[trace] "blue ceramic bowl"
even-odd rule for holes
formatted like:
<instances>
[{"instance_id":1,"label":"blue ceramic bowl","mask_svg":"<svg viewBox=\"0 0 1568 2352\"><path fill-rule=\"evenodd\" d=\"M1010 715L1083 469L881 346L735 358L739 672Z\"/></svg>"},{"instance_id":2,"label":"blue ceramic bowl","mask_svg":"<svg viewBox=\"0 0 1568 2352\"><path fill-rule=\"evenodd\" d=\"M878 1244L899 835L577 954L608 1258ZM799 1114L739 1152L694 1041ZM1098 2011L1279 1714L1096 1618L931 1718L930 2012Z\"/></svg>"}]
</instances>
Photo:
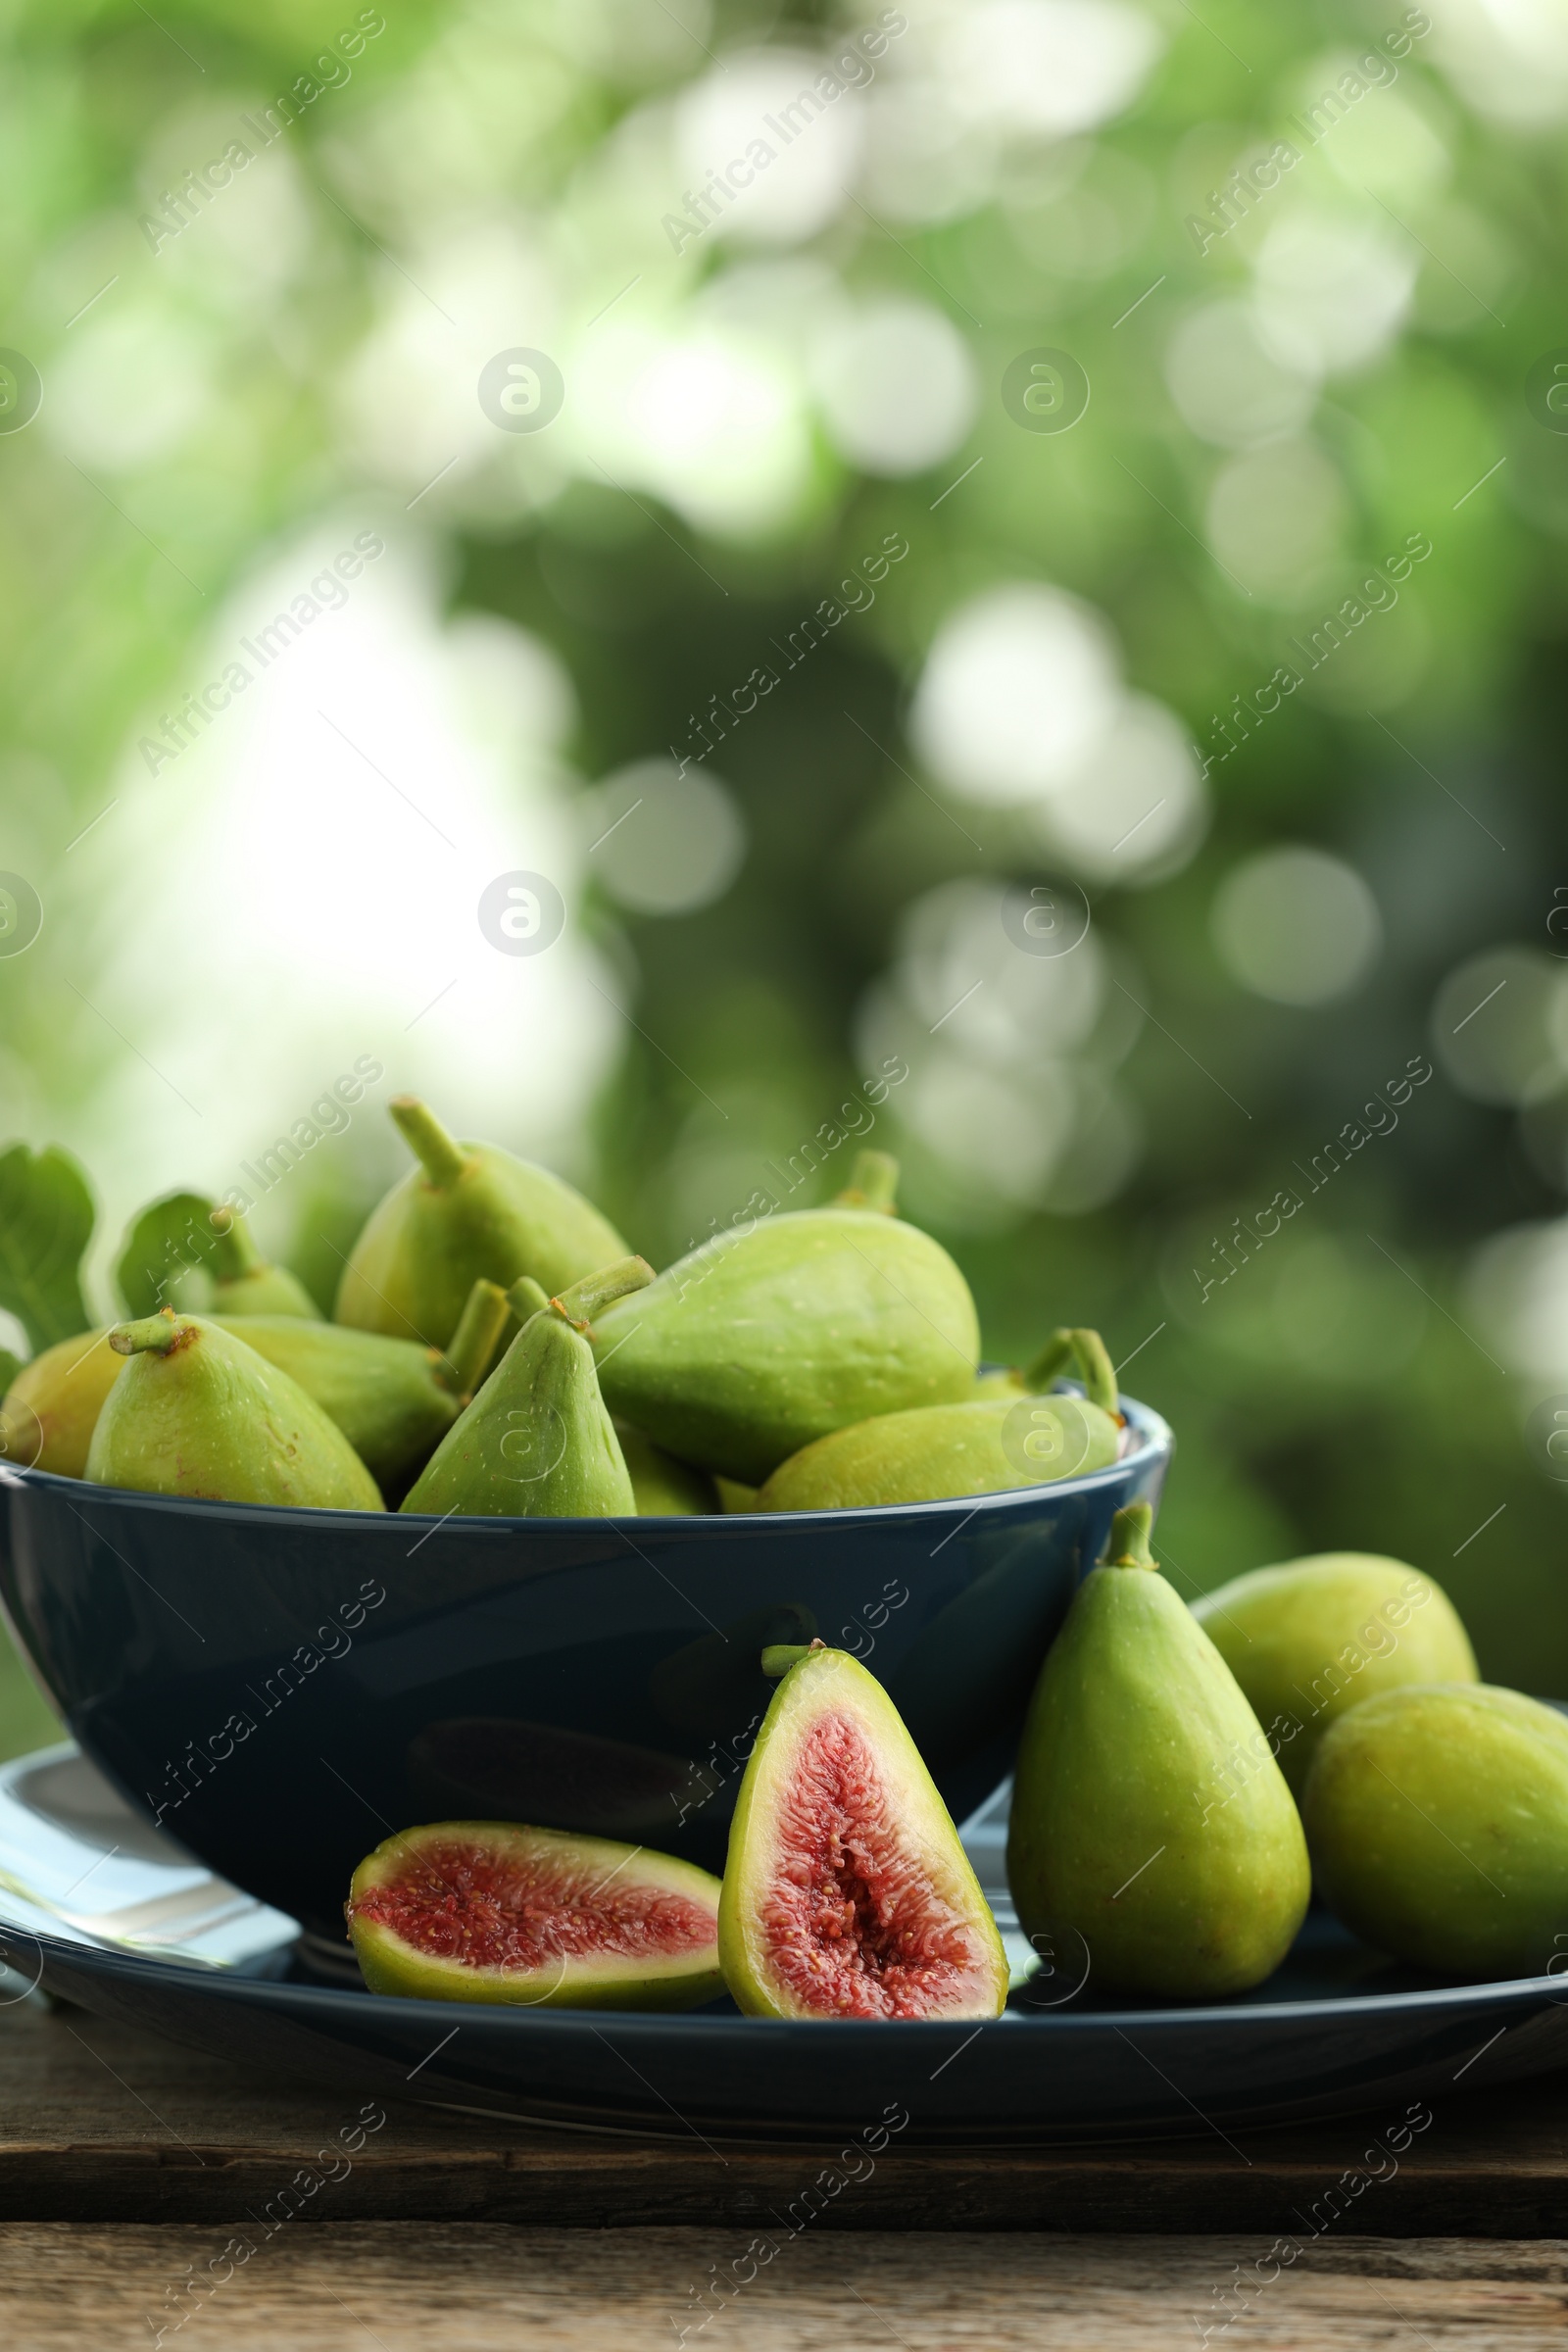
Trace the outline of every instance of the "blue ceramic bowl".
<instances>
[{"instance_id":1,"label":"blue ceramic bowl","mask_svg":"<svg viewBox=\"0 0 1568 2352\"><path fill-rule=\"evenodd\" d=\"M1135 1498L1157 1501L1173 1440L1159 1416L1124 1396L1131 1445L1115 1466L1034 1489L906 1507L748 1516L588 1520L425 1518L172 1500L0 1465L0 1598L17 1642L74 1738L127 1797L220 1874L341 1945L343 1903L353 1867L385 1835L416 1822L457 1818L519 1820L642 1842L720 1870L745 1755L773 1690L759 1668L763 1644L820 1638L858 1654L896 1701L956 1819L966 1817L1009 1770L1033 1679L1080 1576L1101 1553L1114 1509Z\"/></svg>"}]
</instances>

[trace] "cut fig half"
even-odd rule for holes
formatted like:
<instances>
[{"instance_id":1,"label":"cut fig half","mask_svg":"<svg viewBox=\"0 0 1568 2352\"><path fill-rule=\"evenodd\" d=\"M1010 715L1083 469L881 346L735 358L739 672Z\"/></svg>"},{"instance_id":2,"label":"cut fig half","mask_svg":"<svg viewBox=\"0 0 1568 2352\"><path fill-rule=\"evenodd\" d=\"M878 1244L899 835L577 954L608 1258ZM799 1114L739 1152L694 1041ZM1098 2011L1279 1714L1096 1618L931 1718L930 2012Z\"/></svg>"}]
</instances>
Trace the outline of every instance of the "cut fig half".
<instances>
[{"instance_id":1,"label":"cut fig half","mask_svg":"<svg viewBox=\"0 0 1568 2352\"><path fill-rule=\"evenodd\" d=\"M488 1822L447 1822L403 1831L378 1846L354 1873L345 1915L363 1975L371 1991L418 1998L564 2007L684 2009L715 1997L724 1989L715 1946L719 1883L702 1869L670 1856L602 1838Z\"/></svg>"},{"instance_id":2,"label":"cut fig half","mask_svg":"<svg viewBox=\"0 0 1568 2352\"><path fill-rule=\"evenodd\" d=\"M726 1984L738 2006L749 2015L803 2019L987 2020L1002 2013L1009 1972L998 1929L942 1800L909 1735L880 1684L849 1654L813 1642L808 1648L764 1651L764 1672L785 1669L748 1764L734 1815L718 1915L718 1947Z\"/></svg>"}]
</instances>

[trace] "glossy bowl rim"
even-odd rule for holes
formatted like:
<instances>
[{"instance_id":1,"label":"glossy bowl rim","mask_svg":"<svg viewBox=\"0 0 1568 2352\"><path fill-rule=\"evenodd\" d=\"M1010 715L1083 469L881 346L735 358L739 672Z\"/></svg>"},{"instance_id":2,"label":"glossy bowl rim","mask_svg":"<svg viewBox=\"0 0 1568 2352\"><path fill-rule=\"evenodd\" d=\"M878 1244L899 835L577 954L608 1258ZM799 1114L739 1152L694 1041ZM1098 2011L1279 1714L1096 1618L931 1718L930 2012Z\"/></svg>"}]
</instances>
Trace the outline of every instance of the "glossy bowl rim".
<instances>
[{"instance_id":1,"label":"glossy bowl rim","mask_svg":"<svg viewBox=\"0 0 1568 2352\"><path fill-rule=\"evenodd\" d=\"M696 1530L695 1541L710 1541L747 1526L797 1527L804 1533L904 1520L926 1521L968 1504L970 1518L1015 1507L1040 1497L1093 1494L1120 1481L1129 1470L1170 1460L1175 1435L1158 1411L1124 1394L1118 1405L1140 1442L1114 1462L1096 1470L1034 1486L896 1504L800 1511L545 1517L405 1513L395 1509L379 1513L307 1505L233 1502L101 1486L88 1481L0 1461L0 1487L56 1494L75 1512L74 1494L97 1502L172 1513L209 1523L229 1520L334 1528L395 1523L427 1530L450 1526L462 1538L528 1531L575 1536L639 1528ZM1065 1387L1058 1394L1081 1394Z\"/></svg>"}]
</instances>

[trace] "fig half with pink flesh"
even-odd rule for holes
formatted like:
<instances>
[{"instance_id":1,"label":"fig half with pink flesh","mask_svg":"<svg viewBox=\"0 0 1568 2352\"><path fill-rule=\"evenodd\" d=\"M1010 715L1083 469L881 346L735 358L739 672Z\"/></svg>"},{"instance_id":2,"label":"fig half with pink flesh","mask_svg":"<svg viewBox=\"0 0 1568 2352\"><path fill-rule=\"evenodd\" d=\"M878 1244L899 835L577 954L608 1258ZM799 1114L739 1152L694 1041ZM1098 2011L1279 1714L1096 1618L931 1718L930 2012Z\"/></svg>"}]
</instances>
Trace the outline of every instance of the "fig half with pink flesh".
<instances>
[{"instance_id":1,"label":"fig half with pink flesh","mask_svg":"<svg viewBox=\"0 0 1568 2352\"><path fill-rule=\"evenodd\" d=\"M719 1883L707 1872L673 1857L610 1840L528 1827L480 1822L446 1822L403 1831L379 1845L355 1871L345 1916L365 1981L374 1992L420 1998L564 2007L684 2009L711 1999L724 1989L715 1943Z\"/></svg>"},{"instance_id":2,"label":"fig half with pink flesh","mask_svg":"<svg viewBox=\"0 0 1568 2352\"><path fill-rule=\"evenodd\" d=\"M1000 1933L944 1804L909 1735L880 1684L848 1653L813 1644L763 1652L763 1671L784 1671L746 1769L733 1820L718 1917L718 1945L726 1985L748 2015L805 2019L987 2020L1002 2013L1009 1976Z\"/></svg>"}]
</instances>

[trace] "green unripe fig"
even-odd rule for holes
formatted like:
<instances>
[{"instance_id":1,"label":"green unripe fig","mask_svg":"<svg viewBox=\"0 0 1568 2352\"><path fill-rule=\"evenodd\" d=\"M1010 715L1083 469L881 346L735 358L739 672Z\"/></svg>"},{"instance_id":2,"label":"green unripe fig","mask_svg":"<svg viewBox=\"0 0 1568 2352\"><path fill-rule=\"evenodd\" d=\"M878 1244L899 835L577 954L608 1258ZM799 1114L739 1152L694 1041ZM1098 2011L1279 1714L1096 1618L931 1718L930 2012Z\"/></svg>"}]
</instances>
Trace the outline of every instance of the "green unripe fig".
<instances>
[{"instance_id":1,"label":"green unripe fig","mask_svg":"<svg viewBox=\"0 0 1568 2352\"><path fill-rule=\"evenodd\" d=\"M635 1515L635 1495L615 1430L600 1395L593 1353L584 1333L602 1304L653 1282L652 1269L640 1258L626 1256L537 1307L538 1286L524 1280L512 1290L512 1308L523 1321L506 1355L439 1446L400 1507L406 1512L501 1516L599 1517Z\"/></svg>"},{"instance_id":2,"label":"green unripe fig","mask_svg":"<svg viewBox=\"0 0 1568 2352\"><path fill-rule=\"evenodd\" d=\"M802 1449L776 1469L760 1489L754 1506L759 1511L879 1507L1021 1489L1107 1466L1118 1457L1121 1428L1114 1375L1099 1333L1083 1330L1064 1335L1084 1369L1087 1396L970 1396L961 1402L890 1413L833 1432Z\"/></svg>"},{"instance_id":3,"label":"green unripe fig","mask_svg":"<svg viewBox=\"0 0 1568 2352\"><path fill-rule=\"evenodd\" d=\"M740 1483L758 1484L790 1455L819 1437L874 1415L959 1399L972 1388L979 1342L975 1307L962 1274L940 1245L884 1206L857 1206L840 1200L827 1207L765 1217L749 1228L717 1235L660 1275L648 1290L595 1320L591 1334L607 1402L670 1452ZM880 1200L887 1185L872 1169L850 1189Z\"/></svg>"},{"instance_id":4,"label":"green unripe fig","mask_svg":"<svg viewBox=\"0 0 1568 2352\"><path fill-rule=\"evenodd\" d=\"M1151 1506L1137 1502L1116 1513L1105 1560L1086 1577L1040 1673L1019 1748L1007 1852L1008 1875L1021 1925L1032 1938L1077 1933L1089 1947L1089 1984L1101 1991L1177 1999L1217 1998L1244 1990L1269 1976L1288 1951L1307 1908L1310 1881L1305 1842L1294 1800L1250 1707L1206 1633L1159 1572L1148 1550Z\"/></svg>"},{"instance_id":5,"label":"green unripe fig","mask_svg":"<svg viewBox=\"0 0 1568 2352\"><path fill-rule=\"evenodd\" d=\"M720 1512L728 1515L749 1513L756 1510L758 1489L754 1486L715 1474L712 1481L718 1496Z\"/></svg>"},{"instance_id":6,"label":"green unripe fig","mask_svg":"<svg viewBox=\"0 0 1568 2352\"><path fill-rule=\"evenodd\" d=\"M89 1446L103 1404L126 1360L110 1348L108 1330L80 1334L53 1346L23 1366L6 1395L0 1413L0 1459L77 1479L84 1477Z\"/></svg>"},{"instance_id":7,"label":"green unripe fig","mask_svg":"<svg viewBox=\"0 0 1568 2352\"><path fill-rule=\"evenodd\" d=\"M779 1466L760 1489L754 1508L760 1512L878 1507L1029 1488L1115 1462L1119 1441L1118 1425L1098 1406L1066 1396L1049 1399L982 1398L887 1414L835 1432L812 1443ZM1031 1416L1027 1429L1014 1419L1021 1402ZM1041 1449L1033 1456L1023 1448L1027 1439Z\"/></svg>"},{"instance_id":8,"label":"green unripe fig","mask_svg":"<svg viewBox=\"0 0 1568 2352\"><path fill-rule=\"evenodd\" d=\"M1336 1717L1386 1690L1416 1683L1477 1681L1478 1670L1471 1644L1455 1610L1437 1584L1401 1561L1379 1555L1330 1552L1246 1573L1192 1603L1194 1613L1224 1658L1269 1736L1293 1791L1299 1795L1322 1734Z\"/></svg>"},{"instance_id":9,"label":"green unripe fig","mask_svg":"<svg viewBox=\"0 0 1568 2352\"><path fill-rule=\"evenodd\" d=\"M643 1432L627 1422L616 1421L614 1426L632 1487L638 1516L703 1515L715 1513L719 1507L712 1481L705 1473L682 1462L655 1445Z\"/></svg>"},{"instance_id":10,"label":"green unripe fig","mask_svg":"<svg viewBox=\"0 0 1568 2352\"><path fill-rule=\"evenodd\" d=\"M108 1345L130 1360L111 1389L91 1440L85 1476L100 1485L187 1497L353 1510L379 1510L384 1506L375 1482L338 1428L305 1391L234 1335L211 1322L166 1310L150 1318L114 1327Z\"/></svg>"},{"instance_id":11,"label":"green unripe fig","mask_svg":"<svg viewBox=\"0 0 1568 2352\"><path fill-rule=\"evenodd\" d=\"M238 1317L262 1315L319 1319L317 1304L294 1275L285 1268L264 1260L243 1215L226 1205L213 1209L210 1222L219 1239L209 1264L212 1314Z\"/></svg>"},{"instance_id":12,"label":"green unripe fig","mask_svg":"<svg viewBox=\"0 0 1568 2352\"><path fill-rule=\"evenodd\" d=\"M1408 1687L1366 1700L1327 1728L1308 1773L1301 1807L1318 1891L1343 1922L1372 1946L1422 1968L1473 1979L1542 1975L1568 1950L1568 1721L1553 1708L1506 1689L1461 1683Z\"/></svg>"},{"instance_id":13,"label":"green unripe fig","mask_svg":"<svg viewBox=\"0 0 1568 2352\"><path fill-rule=\"evenodd\" d=\"M388 1192L363 1229L341 1277L335 1308L337 1322L445 1348L474 1282L482 1276L507 1290L522 1275L532 1276L551 1295L625 1254L626 1245L597 1209L555 1175L491 1145L455 1142L422 1102L400 1096L390 1112L420 1163Z\"/></svg>"},{"instance_id":14,"label":"green unripe fig","mask_svg":"<svg viewBox=\"0 0 1568 2352\"><path fill-rule=\"evenodd\" d=\"M491 1283L476 1283L453 1340L444 1353L413 1342L285 1314L212 1318L301 1386L339 1428L384 1491L419 1468L478 1389L512 1310L507 1294Z\"/></svg>"},{"instance_id":15,"label":"green unripe fig","mask_svg":"<svg viewBox=\"0 0 1568 2352\"><path fill-rule=\"evenodd\" d=\"M761 1670L782 1677L749 1757L734 1814L718 1910L718 1950L726 1985L746 2015L804 2019L989 2019L1000 2015L1008 1989L1008 1967L994 1917L920 1754L880 1684L848 1653L813 1642L764 1647Z\"/></svg>"}]
</instances>

